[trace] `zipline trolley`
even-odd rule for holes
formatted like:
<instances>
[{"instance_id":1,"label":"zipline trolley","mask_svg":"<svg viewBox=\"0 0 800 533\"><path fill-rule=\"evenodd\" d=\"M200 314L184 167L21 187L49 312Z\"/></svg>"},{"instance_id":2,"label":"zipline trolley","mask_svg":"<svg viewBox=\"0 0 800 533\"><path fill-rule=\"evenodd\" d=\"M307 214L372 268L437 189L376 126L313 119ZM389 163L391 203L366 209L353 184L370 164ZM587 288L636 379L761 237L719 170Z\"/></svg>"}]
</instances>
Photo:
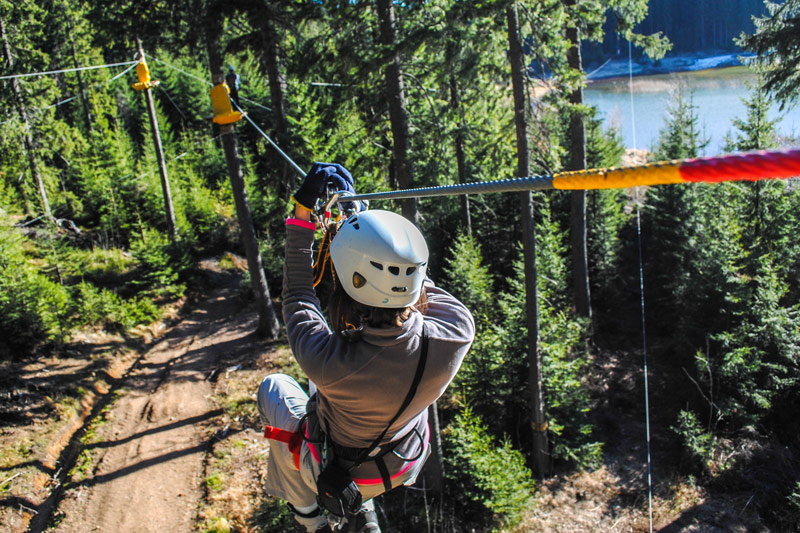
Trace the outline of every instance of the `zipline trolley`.
<instances>
[{"instance_id":1,"label":"zipline trolley","mask_svg":"<svg viewBox=\"0 0 800 533\"><path fill-rule=\"evenodd\" d=\"M132 84L132 88L138 91L153 88L159 85L160 81L158 80L151 80L150 71L143 56L136 66L136 70L139 81L136 83Z\"/></svg>"},{"instance_id":2,"label":"zipline trolley","mask_svg":"<svg viewBox=\"0 0 800 533\"><path fill-rule=\"evenodd\" d=\"M233 109L230 97L230 90L227 83L223 82L212 87L210 91L214 115L211 122L221 125L225 125L232 124L239 121L244 117L245 113Z\"/></svg>"}]
</instances>

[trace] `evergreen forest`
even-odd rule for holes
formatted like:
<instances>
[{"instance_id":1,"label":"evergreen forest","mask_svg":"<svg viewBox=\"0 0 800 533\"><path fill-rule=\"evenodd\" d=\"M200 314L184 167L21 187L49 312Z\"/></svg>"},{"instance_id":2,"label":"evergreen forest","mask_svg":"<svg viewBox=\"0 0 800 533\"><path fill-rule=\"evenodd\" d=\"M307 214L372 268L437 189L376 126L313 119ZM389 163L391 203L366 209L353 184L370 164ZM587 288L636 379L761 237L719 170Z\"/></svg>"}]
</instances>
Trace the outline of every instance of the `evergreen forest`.
<instances>
[{"instance_id":1,"label":"evergreen forest","mask_svg":"<svg viewBox=\"0 0 800 533\"><path fill-rule=\"evenodd\" d=\"M154 324L173 324L216 286L204 264L235 277L229 297L257 318L248 357L221 363L210 383L249 370L260 376L279 369L304 377L289 355L280 315L285 221L294 208L289 199L314 161L339 162L351 171L359 194L499 179L697 157L706 144L689 91L677 87L656 143L634 162L620 139L583 100L587 63L604 61L632 43L635 56L657 61L667 53L746 52L757 56L745 114L730 124L726 153L789 149L799 140L778 136L770 105L793 106L798 88L800 1L522 0L291 0L0 0L0 426L0 529L59 530L61 491L91 475L96 436L127 389L95 384L130 352L158 342ZM383 531L573 531L569 523L549 524L538 513L544 488L553 498L578 476L625 470L631 478L608 489L617 493L606 527L636 511L631 531L648 531L648 491L657 501L655 525L665 531L731 530L796 531L800 517L800 330L800 181L767 179L713 184L684 184L583 191L543 191L372 201L369 208L394 210L417 222L431 249L429 276L470 307L478 335L455 380L438 404L439 473L426 473L426 489L398 490L380 500ZM286 531L293 527L287 510L252 483L243 515L200 512L192 527L205 531ZM258 381L219 410L231 420L210 442L259 426L253 398ZM218 124L209 91L233 71L240 77L230 113L247 112L234 124ZM48 444L64 437L53 428L83 411L88 423L68 441L58 465L46 467ZM78 360L86 372L52 391L24 372L55 375ZM203 497L210 502L233 479L206 474ZM231 462L237 447L219 453L215 443L203 451L211 461ZM268 367L257 366L265 352L284 354ZM117 344L90 344L102 334Z\"/></svg>"}]
</instances>

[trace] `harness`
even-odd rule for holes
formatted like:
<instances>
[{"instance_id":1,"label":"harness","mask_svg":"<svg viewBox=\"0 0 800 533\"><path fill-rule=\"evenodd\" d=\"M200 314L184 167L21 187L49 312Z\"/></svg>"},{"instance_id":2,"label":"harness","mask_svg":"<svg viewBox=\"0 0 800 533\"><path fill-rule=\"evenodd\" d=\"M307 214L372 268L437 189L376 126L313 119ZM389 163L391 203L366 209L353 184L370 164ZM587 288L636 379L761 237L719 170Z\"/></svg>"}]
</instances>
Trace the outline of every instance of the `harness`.
<instances>
[{"instance_id":1,"label":"harness","mask_svg":"<svg viewBox=\"0 0 800 533\"><path fill-rule=\"evenodd\" d=\"M278 428L272 426L266 425L264 435L265 438L288 444L289 451L293 454L295 467L299 470L300 468L300 452L302 443L304 439L301 431L291 432Z\"/></svg>"},{"instance_id":2,"label":"harness","mask_svg":"<svg viewBox=\"0 0 800 533\"><path fill-rule=\"evenodd\" d=\"M354 448L342 446L336 443L321 429L315 409L308 412L301 420L297 432L291 432L270 426L266 426L264 437L286 443L294 456L295 466L299 469L299 460L301 445L304 440L310 444L321 444L323 451L321 461L323 469L328 462L341 459L353 463L346 469L349 473L365 462L374 461L381 477L386 492L391 490L391 475L385 463L384 456L395 451L395 448L409 436L414 433L422 442L422 436L415 428L408 434L374 452L390 428L409 405L415 395L423 374L427 358L429 340L427 324L423 321L420 355L415 374L409 390L400 408L378 437L367 448ZM418 454L412 458L406 458L395 452L395 456L406 462L416 461L424 454L424 443ZM312 405L316 404L316 393L309 400L308 404ZM314 427L309 432L309 420Z\"/></svg>"}]
</instances>

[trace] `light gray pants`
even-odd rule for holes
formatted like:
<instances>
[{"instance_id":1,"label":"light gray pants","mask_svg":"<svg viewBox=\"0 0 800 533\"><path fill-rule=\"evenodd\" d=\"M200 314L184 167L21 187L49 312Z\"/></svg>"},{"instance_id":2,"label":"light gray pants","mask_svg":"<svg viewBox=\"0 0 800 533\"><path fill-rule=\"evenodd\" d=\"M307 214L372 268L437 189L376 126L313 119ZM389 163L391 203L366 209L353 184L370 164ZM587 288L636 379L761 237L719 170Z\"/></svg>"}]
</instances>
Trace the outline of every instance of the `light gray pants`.
<instances>
[{"instance_id":1,"label":"light gray pants","mask_svg":"<svg viewBox=\"0 0 800 533\"><path fill-rule=\"evenodd\" d=\"M300 453L300 471L296 468L293 455L285 443L270 440L270 456L265 490L274 496L288 501L291 505L307 514L317 508L315 481L320 468L313 458L307 445L303 443ZM305 415L308 396L293 378L282 374L274 374L266 377L260 385L257 396L257 404L262 421L266 424L291 432L297 432L301 418ZM314 531L325 524L325 518L321 516L305 518L295 514L295 519L310 531Z\"/></svg>"},{"instance_id":2,"label":"light gray pants","mask_svg":"<svg viewBox=\"0 0 800 533\"><path fill-rule=\"evenodd\" d=\"M316 505L316 479L320 471L320 466L314 459L306 443L302 445L300 453L300 471L295 466L293 454L289 450L287 444L270 440L270 458L265 490L274 496L286 500L297 509L307 513L309 509L314 509ZM266 377L260 385L257 396L257 404L262 421L266 424L291 432L297 431L301 419L306 413L307 394L293 378L282 374L273 374ZM423 459L402 475L392 480L394 486L413 484L425 461ZM384 492L383 483L372 485L358 485L365 502ZM295 519L310 531L314 531L326 522L324 517L305 518L295 515ZM426 449L426 457L430 450Z\"/></svg>"}]
</instances>

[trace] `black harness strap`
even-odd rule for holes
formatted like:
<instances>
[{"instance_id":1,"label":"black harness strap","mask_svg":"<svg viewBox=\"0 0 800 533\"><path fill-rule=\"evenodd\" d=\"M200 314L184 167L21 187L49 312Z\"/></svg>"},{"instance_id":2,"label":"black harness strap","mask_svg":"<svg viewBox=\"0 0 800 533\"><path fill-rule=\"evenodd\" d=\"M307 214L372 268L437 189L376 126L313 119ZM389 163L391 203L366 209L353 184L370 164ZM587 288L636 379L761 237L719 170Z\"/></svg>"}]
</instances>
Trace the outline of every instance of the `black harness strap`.
<instances>
[{"instance_id":1,"label":"black harness strap","mask_svg":"<svg viewBox=\"0 0 800 533\"><path fill-rule=\"evenodd\" d=\"M399 410L387 425L383 431L372 443L369 447L362 450L354 464L348 468L348 472L351 472L365 461L369 455L379 444L394 423L409 405L415 395L423 374L427 358L428 350L428 334L427 325L423 320L422 337L420 355L415 375L410 388ZM391 490L391 482L390 475L383 459L381 455L376 461L386 491Z\"/></svg>"},{"instance_id":2,"label":"black harness strap","mask_svg":"<svg viewBox=\"0 0 800 533\"><path fill-rule=\"evenodd\" d=\"M375 460L376 465L381 476L385 491L388 492L392 490L391 477L383 457L380 457Z\"/></svg>"},{"instance_id":3,"label":"black harness strap","mask_svg":"<svg viewBox=\"0 0 800 533\"><path fill-rule=\"evenodd\" d=\"M294 514L303 518L312 518L322 515L322 510L318 507L308 513L303 513L297 510L292 504L287 502L287 507L289 508L290 512Z\"/></svg>"}]
</instances>

